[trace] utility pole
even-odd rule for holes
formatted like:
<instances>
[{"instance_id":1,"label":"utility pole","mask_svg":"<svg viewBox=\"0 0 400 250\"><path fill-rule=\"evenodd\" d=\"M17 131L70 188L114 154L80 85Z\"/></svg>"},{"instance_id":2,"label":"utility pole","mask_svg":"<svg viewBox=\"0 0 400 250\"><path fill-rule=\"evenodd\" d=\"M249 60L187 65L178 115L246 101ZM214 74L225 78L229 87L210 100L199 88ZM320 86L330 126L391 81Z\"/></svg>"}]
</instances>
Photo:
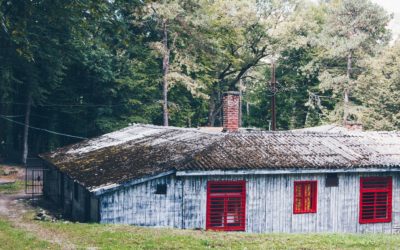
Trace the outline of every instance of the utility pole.
<instances>
[{"instance_id":1,"label":"utility pole","mask_svg":"<svg viewBox=\"0 0 400 250\"><path fill-rule=\"evenodd\" d=\"M242 78L240 78L239 81L239 127L242 127L242 118L243 116L242 111L242 107L243 91L243 87Z\"/></svg>"},{"instance_id":2,"label":"utility pole","mask_svg":"<svg viewBox=\"0 0 400 250\"><path fill-rule=\"evenodd\" d=\"M276 84L275 67L275 62L276 61L272 60L271 80L271 90L272 94L271 99L271 130L274 131L276 130L276 90Z\"/></svg>"}]
</instances>

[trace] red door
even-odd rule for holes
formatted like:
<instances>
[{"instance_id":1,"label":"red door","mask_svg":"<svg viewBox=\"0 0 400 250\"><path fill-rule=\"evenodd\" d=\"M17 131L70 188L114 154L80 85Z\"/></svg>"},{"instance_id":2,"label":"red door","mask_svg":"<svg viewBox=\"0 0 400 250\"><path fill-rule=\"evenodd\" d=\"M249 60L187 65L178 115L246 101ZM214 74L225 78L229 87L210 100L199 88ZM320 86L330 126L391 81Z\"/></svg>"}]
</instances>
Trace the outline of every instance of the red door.
<instances>
[{"instance_id":1,"label":"red door","mask_svg":"<svg viewBox=\"0 0 400 250\"><path fill-rule=\"evenodd\" d=\"M209 181L207 187L207 206L206 225L206 229L228 231L245 231L245 210L246 198L245 181Z\"/></svg>"}]
</instances>

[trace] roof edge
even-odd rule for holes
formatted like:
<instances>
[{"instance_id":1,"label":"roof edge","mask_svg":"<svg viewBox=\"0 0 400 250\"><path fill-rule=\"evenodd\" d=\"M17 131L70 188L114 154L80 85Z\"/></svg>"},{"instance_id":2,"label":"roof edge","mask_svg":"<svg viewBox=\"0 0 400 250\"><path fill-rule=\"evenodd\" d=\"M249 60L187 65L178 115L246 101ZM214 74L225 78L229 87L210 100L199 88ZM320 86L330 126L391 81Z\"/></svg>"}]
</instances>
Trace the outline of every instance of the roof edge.
<instances>
[{"instance_id":1,"label":"roof edge","mask_svg":"<svg viewBox=\"0 0 400 250\"><path fill-rule=\"evenodd\" d=\"M97 187L89 188L88 191L96 196L98 196L115 190L122 187L128 187L146 182L150 180L156 179L159 178L173 174L177 171L174 170L170 170L159 174L140 178L138 179L134 179L120 184L116 183L111 184Z\"/></svg>"},{"instance_id":2,"label":"roof edge","mask_svg":"<svg viewBox=\"0 0 400 250\"><path fill-rule=\"evenodd\" d=\"M316 173L314 174L323 173L347 173L380 172L400 172L400 166L395 167L376 168L349 168L327 169L282 169L268 170L266 169L256 170L208 170L210 171L204 170L199 171L197 170L193 170L177 171L175 176L210 176L233 175L262 175L285 174L309 174Z\"/></svg>"}]
</instances>

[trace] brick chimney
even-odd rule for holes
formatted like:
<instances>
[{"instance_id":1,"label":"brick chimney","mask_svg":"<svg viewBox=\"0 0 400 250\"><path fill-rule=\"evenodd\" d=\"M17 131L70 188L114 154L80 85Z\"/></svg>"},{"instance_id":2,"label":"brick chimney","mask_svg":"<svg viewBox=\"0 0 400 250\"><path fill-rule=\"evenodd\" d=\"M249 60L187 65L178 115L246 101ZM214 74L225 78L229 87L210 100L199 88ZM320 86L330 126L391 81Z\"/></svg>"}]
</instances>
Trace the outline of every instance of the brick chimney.
<instances>
[{"instance_id":1,"label":"brick chimney","mask_svg":"<svg viewBox=\"0 0 400 250\"><path fill-rule=\"evenodd\" d=\"M239 128L239 109L240 97L240 93L236 91L228 91L223 94L223 131L226 132L237 132Z\"/></svg>"},{"instance_id":2,"label":"brick chimney","mask_svg":"<svg viewBox=\"0 0 400 250\"><path fill-rule=\"evenodd\" d=\"M362 123L354 122L353 122L348 121L344 123L345 128L350 131L355 131L360 132L358 131L363 131L363 127Z\"/></svg>"}]
</instances>

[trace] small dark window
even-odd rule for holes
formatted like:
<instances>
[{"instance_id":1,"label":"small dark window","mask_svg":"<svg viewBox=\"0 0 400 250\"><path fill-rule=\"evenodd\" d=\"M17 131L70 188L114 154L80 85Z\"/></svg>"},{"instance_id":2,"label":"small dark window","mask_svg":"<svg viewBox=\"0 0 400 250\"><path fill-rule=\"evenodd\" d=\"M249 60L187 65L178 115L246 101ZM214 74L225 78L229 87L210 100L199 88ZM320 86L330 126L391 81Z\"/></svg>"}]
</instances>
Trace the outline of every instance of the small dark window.
<instances>
[{"instance_id":1,"label":"small dark window","mask_svg":"<svg viewBox=\"0 0 400 250\"><path fill-rule=\"evenodd\" d=\"M74 182L74 198L75 200L79 200L79 188L78 190L79 184L76 182Z\"/></svg>"},{"instance_id":2,"label":"small dark window","mask_svg":"<svg viewBox=\"0 0 400 250\"><path fill-rule=\"evenodd\" d=\"M327 173L325 185L327 187L338 187L339 185L339 181L338 177L336 173L329 173L328 175Z\"/></svg>"},{"instance_id":3,"label":"small dark window","mask_svg":"<svg viewBox=\"0 0 400 250\"><path fill-rule=\"evenodd\" d=\"M157 184L156 189L155 195L156 194L162 194L166 195L167 193L167 184Z\"/></svg>"}]
</instances>

